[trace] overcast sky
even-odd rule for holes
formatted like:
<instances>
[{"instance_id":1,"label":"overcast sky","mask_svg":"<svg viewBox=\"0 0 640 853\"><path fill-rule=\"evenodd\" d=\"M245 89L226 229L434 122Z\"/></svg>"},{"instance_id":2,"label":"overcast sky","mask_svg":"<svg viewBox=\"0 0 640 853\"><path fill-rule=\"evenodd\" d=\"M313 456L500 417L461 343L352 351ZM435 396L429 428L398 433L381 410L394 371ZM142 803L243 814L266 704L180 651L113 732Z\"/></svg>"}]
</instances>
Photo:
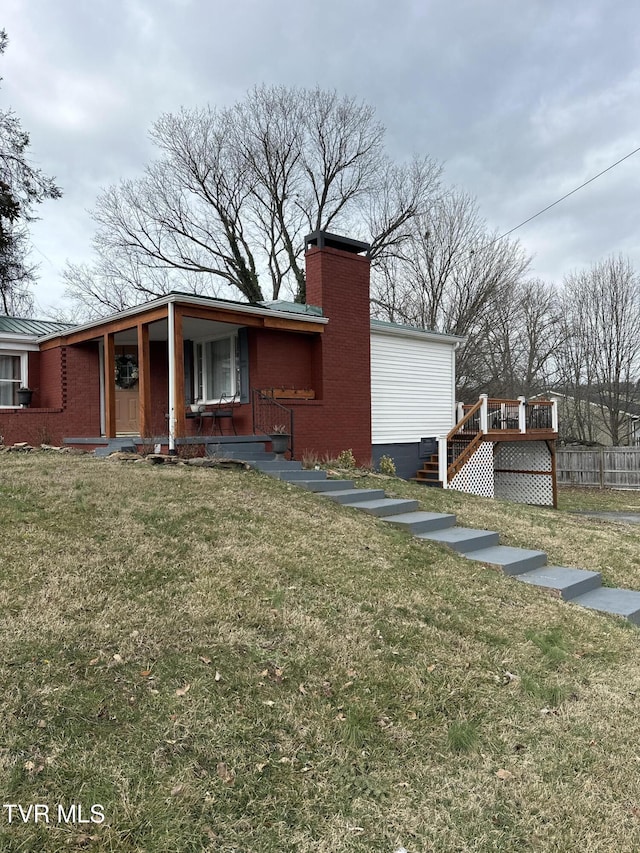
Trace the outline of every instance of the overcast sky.
<instances>
[{"instance_id":1,"label":"overcast sky","mask_svg":"<svg viewBox=\"0 0 640 853\"><path fill-rule=\"evenodd\" d=\"M231 105L256 83L329 87L369 102L387 129L387 148L397 160L426 153L445 164L445 180L475 195L490 228L505 232L640 145L640 5L624 0L325 0L321 3L287 0L1 0L0 29L5 28L11 41L0 63L0 108L13 107L32 137L32 159L63 188L64 198L40 206L41 221L33 227L34 261L41 263L36 294L41 313L61 300L64 261L90 261L93 226L89 213L100 189L127 177L136 177L154 154L147 132L160 113L203 104ZM554 281L613 252L627 254L640 269L638 207L640 203L640 153L515 233L534 257L533 274Z\"/></svg>"}]
</instances>

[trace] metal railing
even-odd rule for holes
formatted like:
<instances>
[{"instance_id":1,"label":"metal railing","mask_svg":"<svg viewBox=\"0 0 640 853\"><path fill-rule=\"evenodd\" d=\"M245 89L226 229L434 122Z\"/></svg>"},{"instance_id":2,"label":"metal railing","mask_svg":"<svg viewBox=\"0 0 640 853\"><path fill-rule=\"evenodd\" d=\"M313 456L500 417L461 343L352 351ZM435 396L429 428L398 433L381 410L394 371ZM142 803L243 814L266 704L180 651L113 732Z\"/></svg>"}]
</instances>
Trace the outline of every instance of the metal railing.
<instances>
[{"instance_id":1,"label":"metal railing","mask_svg":"<svg viewBox=\"0 0 640 853\"><path fill-rule=\"evenodd\" d=\"M287 434L289 438L288 449L292 459L294 454L294 414L292 410L284 406L268 395L257 389L253 389L252 398L253 431L255 435L259 433L266 435L279 434Z\"/></svg>"},{"instance_id":2,"label":"metal railing","mask_svg":"<svg viewBox=\"0 0 640 853\"><path fill-rule=\"evenodd\" d=\"M439 477L446 489L449 482L468 460L476 449L485 435L496 438L499 432L504 434L504 440L509 440L512 435L517 438L527 434L537 438L542 433L557 433L558 429L557 404L553 401L537 400L529 403L523 396L515 400L505 399L491 399L483 393L475 404L458 404L458 421L447 436L439 436L438 441Z\"/></svg>"}]
</instances>

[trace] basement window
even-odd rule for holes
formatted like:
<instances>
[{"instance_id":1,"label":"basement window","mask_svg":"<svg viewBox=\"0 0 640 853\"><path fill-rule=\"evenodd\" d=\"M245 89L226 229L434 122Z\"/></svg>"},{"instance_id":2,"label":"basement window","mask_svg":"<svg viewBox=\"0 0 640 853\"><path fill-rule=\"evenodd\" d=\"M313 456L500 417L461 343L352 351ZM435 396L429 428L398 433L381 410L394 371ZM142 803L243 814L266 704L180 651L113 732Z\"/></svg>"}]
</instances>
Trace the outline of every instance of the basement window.
<instances>
[{"instance_id":1,"label":"basement window","mask_svg":"<svg viewBox=\"0 0 640 853\"><path fill-rule=\"evenodd\" d=\"M213 403L235 397L240 391L239 371L239 352L237 336L232 336L194 343L194 397L198 402Z\"/></svg>"},{"instance_id":2,"label":"basement window","mask_svg":"<svg viewBox=\"0 0 640 853\"><path fill-rule=\"evenodd\" d=\"M2 353L0 356L0 407L18 407L18 402L17 391L19 387L28 385L28 377L27 372L28 358L26 353Z\"/></svg>"}]
</instances>

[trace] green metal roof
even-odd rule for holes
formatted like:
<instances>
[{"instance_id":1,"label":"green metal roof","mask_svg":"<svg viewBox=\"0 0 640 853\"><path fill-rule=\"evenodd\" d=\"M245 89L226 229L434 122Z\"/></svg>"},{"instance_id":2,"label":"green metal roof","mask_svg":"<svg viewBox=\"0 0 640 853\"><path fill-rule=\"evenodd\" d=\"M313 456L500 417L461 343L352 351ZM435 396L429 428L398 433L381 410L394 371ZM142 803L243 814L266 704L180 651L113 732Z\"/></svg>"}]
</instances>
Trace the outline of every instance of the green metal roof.
<instances>
[{"instance_id":1,"label":"green metal roof","mask_svg":"<svg viewBox=\"0 0 640 853\"><path fill-rule=\"evenodd\" d=\"M55 321L40 320L10 317L11 316L0 316L0 333L20 334L37 337L65 330L72 327L74 324Z\"/></svg>"},{"instance_id":2,"label":"green metal roof","mask_svg":"<svg viewBox=\"0 0 640 853\"><path fill-rule=\"evenodd\" d=\"M323 315L321 307L306 304L293 302L284 300L261 301L260 305L273 310L319 316Z\"/></svg>"}]
</instances>

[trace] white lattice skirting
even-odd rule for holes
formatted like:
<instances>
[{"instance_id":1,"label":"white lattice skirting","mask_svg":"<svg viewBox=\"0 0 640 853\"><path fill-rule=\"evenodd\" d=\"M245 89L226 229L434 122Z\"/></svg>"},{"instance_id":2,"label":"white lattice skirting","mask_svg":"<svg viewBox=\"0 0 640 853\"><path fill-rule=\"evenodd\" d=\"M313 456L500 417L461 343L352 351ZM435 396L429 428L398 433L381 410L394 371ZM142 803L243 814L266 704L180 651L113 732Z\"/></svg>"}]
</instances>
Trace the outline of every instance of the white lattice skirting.
<instances>
[{"instance_id":1,"label":"white lattice skirting","mask_svg":"<svg viewBox=\"0 0 640 853\"><path fill-rule=\"evenodd\" d=\"M494 497L494 473L493 469L494 457L494 444L490 442L482 442L470 458L456 474L449 483L449 488L486 497Z\"/></svg>"},{"instance_id":2,"label":"white lattice skirting","mask_svg":"<svg viewBox=\"0 0 640 853\"><path fill-rule=\"evenodd\" d=\"M533 442L499 442L494 454L495 442L482 442L473 455L449 483L449 488L486 497L493 497L523 503L553 506L552 456L546 442Z\"/></svg>"},{"instance_id":3,"label":"white lattice skirting","mask_svg":"<svg viewBox=\"0 0 640 853\"><path fill-rule=\"evenodd\" d=\"M545 441L535 442L499 443L494 459L494 481L495 497L522 503L553 506L553 498L552 455Z\"/></svg>"}]
</instances>

